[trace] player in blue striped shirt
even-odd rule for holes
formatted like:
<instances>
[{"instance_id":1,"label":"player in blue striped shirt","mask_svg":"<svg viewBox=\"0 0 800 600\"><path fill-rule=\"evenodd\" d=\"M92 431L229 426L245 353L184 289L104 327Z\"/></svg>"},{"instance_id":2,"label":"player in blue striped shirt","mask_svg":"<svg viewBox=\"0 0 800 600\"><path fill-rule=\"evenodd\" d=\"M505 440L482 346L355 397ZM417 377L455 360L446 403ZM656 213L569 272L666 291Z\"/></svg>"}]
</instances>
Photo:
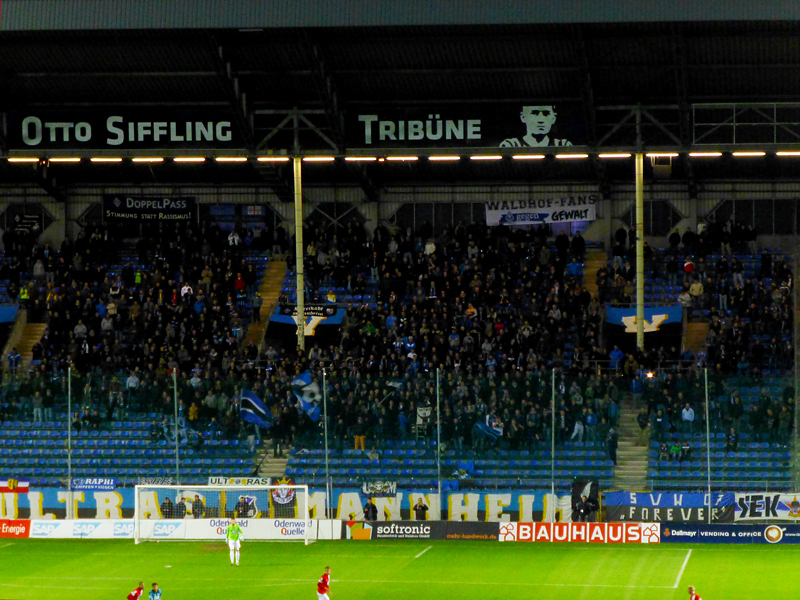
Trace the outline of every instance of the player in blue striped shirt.
<instances>
[{"instance_id":1,"label":"player in blue striped shirt","mask_svg":"<svg viewBox=\"0 0 800 600\"><path fill-rule=\"evenodd\" d=\"M155 581L152 585L152 589L149 593L149 600L162 600L162 590L158 586L158 585Z\"/></svg>"}]
</instances>

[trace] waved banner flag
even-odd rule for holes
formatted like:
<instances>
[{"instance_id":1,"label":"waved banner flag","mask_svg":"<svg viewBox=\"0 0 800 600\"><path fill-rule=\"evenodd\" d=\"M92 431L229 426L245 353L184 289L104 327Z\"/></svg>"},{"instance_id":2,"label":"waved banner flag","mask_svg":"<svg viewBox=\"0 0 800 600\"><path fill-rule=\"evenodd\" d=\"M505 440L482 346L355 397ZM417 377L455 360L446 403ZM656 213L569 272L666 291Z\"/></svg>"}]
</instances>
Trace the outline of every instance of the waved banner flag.
<instances>
[{"instance_id":1,"label":"waved banner flag","mask_svg":"<svg viewBox=\"0 0 800 600\"><path fill-rule=\"evenodd\" d=\"M241 393L241 404L240 415L242 420L253 423L263 428L271 428L273 420L272 414L265 404L251 391L243 389Z\"/></svg>"},{"instance_id":2,"label":"waved banner flag","mask_svg":"<svg viewBox=\"0 0 800 600\"><path fill-rule=\"evenodd\" d=\"M321 411L320 404L322 400L322 394L318 384L314 382L310 373L306 371L293 380L291 384L294 393L297 398L299 403L311 420L316 422L320 420L321 416Z\"/></svg>"}]
</instances>

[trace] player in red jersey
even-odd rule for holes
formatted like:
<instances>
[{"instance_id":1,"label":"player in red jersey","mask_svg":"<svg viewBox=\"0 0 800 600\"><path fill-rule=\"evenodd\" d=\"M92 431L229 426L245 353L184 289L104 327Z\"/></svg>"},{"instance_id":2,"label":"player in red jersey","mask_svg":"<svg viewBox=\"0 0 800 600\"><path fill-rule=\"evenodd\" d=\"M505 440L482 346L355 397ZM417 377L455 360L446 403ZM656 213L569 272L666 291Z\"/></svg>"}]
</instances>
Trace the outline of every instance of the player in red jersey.
<instances>
[{"instance_id":1,"label":"player in red jersey","mask_svg":"<svg viewBox=\"0 0 800 600\"><path fill-rule=\"evenodd\" d=\"M138 587L131 592L127 597L127 600L139 600L143 593L144 589L144 583L139 581Z\"/></svg>"},{"instance_id":2,"label":"player in red jersey","mask_svg":"<svg viewBox=\"0 0 800 600\"><path fill-rule=\"evenodd\" d=\"M325 572L318 581L318 589L317 591L319 600L329 600L329 594L330 576L331 568L326 565Z\"/></svg>"},{"instance_id":3,"label":"player in red jersey","mask_svg":"<svg viewBox=\"0 0 800 600\"><path fill-rule=\"evenodd\" d=\"M702 598L695 591L695 587L693 586L688 586L688 592L690 600L702 600Z\"/></svg>"}]
</instances>

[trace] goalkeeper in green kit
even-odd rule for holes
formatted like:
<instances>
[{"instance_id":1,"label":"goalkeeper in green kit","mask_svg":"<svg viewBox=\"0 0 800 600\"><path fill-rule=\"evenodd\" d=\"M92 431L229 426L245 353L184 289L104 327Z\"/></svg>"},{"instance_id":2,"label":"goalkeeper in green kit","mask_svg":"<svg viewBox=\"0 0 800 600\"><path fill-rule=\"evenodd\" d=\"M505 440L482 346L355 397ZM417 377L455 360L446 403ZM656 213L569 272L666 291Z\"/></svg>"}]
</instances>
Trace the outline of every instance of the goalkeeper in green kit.
<instances>
[{"instance_id":1,"label":"goalkeeper in green kit","mask_svg":"<svg viewBox=\"0 0 800 600\"><path fill-rule=\"evenodd\" d=\"M240 526L236 521L235 517L231 517L230 522L227 528L226 535L227 542L230 550L230 558L232 566L238 566L239 562L241 542L243 539L243 532Z\"/></svg>"}]
</instances>

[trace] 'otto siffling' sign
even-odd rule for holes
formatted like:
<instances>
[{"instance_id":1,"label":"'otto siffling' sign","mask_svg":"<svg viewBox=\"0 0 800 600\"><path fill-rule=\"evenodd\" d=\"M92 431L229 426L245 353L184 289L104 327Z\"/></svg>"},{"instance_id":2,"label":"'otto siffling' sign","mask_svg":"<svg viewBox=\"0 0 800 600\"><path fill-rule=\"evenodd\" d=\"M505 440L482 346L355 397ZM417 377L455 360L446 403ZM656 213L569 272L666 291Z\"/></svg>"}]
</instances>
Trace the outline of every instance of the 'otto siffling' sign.
<instances>
[{"instance_id":1,"label":"'otto siffling' sign","mask_svg":"<svg viewBox=\"0 0 800 600\"><path fill-rule=\"evenodd\" d=\"M181 111L173 109L164 109L157 112L145 113L125 111L115 111L107 113L66 111L9 114L8 139L9 147L15 149L60 149L64 150L103 149L113 150L134 149L203 148L237 148L241 143L229 116L221 111Z\"/></svg>"}]
</instances>

